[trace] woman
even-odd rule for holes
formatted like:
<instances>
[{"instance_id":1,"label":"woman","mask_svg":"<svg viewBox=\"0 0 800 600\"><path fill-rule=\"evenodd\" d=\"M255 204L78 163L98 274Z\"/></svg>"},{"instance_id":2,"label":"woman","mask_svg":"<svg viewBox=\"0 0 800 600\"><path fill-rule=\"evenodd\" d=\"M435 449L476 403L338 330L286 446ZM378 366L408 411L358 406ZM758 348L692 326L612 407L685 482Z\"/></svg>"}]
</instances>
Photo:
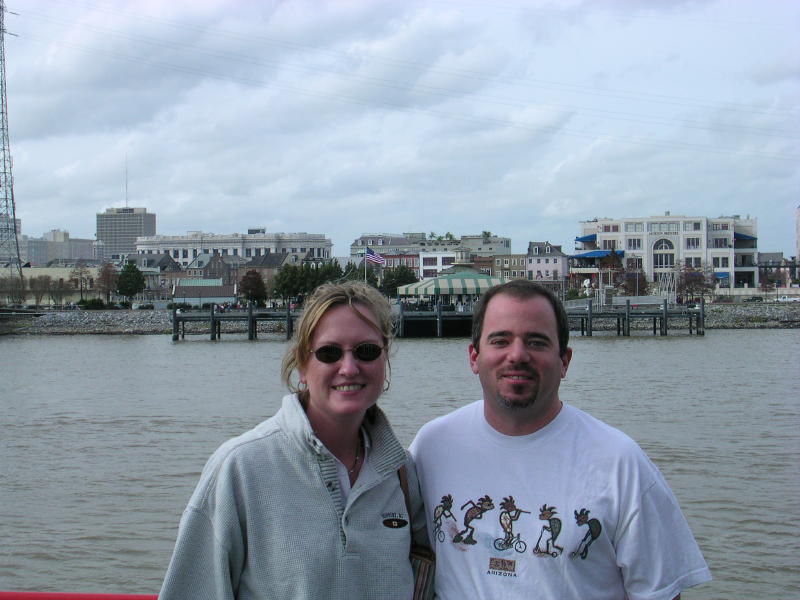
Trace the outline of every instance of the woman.
<instances>
[{"instance_id":1,"label":"woman","mask_svg":"<svg viewBox=\"0 0 800 600\"><path fill-rule=\"evenodd\" d=\"M392 323L389 304L377 290L359 282L321 285L307 301L294 341L283 360L283 379L293 394L285 396L279 412L252 430L222 445L208 462L181 521L176 547L160 595L160 600L293 599L350 599L411 598L413 585L409 554L412 527L397 472L409 459L375 402L387 386ZM407 469L415 516L413 522L425 527L414 468ZM423 540L425 531L416 531L416 537ZM298 374L299 386L294 385L293 372Z\"/></svg>"}]
</instances>

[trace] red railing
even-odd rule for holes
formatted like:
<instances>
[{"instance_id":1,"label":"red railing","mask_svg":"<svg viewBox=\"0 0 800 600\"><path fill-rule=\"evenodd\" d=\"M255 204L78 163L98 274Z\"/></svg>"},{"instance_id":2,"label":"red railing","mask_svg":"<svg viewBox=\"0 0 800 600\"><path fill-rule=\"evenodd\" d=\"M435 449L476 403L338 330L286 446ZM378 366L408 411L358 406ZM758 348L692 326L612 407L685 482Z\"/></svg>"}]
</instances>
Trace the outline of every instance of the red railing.
<instances>
[{"instance_id":1,"label":"red railing","mask_svg":"<svg viewBox=\"0 0 800 600\"><path fill-rule=\"evenodd\" d=\"M158 595L138 594L92 594L70 593L28 592L0 591L0 600L157 600Z\"/></svg>"}]
</instances>

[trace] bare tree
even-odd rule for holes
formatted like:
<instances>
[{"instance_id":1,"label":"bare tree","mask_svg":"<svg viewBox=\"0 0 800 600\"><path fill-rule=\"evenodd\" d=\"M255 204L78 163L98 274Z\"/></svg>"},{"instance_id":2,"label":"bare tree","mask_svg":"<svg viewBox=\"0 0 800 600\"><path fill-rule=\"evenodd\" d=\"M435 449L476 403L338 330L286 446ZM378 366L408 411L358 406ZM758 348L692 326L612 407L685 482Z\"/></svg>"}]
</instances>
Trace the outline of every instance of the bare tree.
<instances>
[{"instance_id":1,"label":"bare tree","mask_svg":"<svg viewBox=\"0 0 800 600\"><path fill-rule=\"evenodd\" d=\"M114 266L110 262L104 263L99 272L97 277L96 286L99 292L105 295L106 299L106 303L110 303L110 296L112 292L116 291L118 282L118 274Z\"/></svg>"},{"instance_id":2,"label":"bare tree","mask_svg":"<svg viewBox=\"0 0 800 600\"><path fill-rule=\"evenodd\" d=\"M52 284L52 278L48 275L33 276L29 280L29 288L33 296L36 306L41 305L43 298L48 294Z\"/></svg>"},{"instance_id":3,"label":"bare tree","mask_svg":"<svg viewBox=\"0 0 800 600\"><path fill-rule=\"evenodd\" d=\"M69 277L76 289L78 289L80 294L80 300L84 300L84 291L88 290L91 277L91 273L84 260L83 259L79 259L70 273Z\"/></svg>"},{"instance_id":4,"label":"bare tree","mask_svg":"<svg viewBox=\"0 0 800 600\"><path fill-rule=\"evenodd\" d=\"M57 305L62 305L64 299L70 290L70 285L61 278L57 279L52 279L48 293L52 302Z\"/></svg>"},{"instance_id":5,"label":"bare tree","mask_svg":"<svg viewBox=\"0 0 800 600\"><path fill-rule=\"evenodd\" d=\"M22 304L25 300L27 296L24 279L16 277L2 277L0 280L0 300L4 299L6 303L13 304Z\"/></svg>"},{"instance_id":6,"label":"bare tree","mask_svg":"<svg viewBox=\"0 0 800 600\"><path fill-rule=\"evenodd\" d=\"M715 286L714 271L706 265L698 268L688 267L684 266L677 269L676 290L676 294L689 301L695 298L712 297Z\"/></svg>"}]
</instances>

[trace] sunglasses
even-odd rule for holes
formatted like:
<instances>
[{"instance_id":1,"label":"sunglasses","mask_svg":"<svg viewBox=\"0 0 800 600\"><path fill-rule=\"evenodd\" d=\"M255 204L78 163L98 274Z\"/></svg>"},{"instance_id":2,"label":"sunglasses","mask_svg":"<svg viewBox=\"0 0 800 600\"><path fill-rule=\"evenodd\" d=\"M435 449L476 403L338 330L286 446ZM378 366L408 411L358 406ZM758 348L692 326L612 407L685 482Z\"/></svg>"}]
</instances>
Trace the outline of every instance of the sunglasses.
<instances>
[{"instance_id":1,"label":"sunglasses","mask_svg":"<svg viewBox=\"0 0 800 600\"><path fill-rule=\"evenodd\" d=\"M384 348L374 343L365 342L357 345L351 349L353 356L358 360L364 362L371 362L379 358ZM311 351L320 362L330 364L337 362L342 359L345 351L342 347L332 344L328 344Z\"/></svg>"}]
</instances>

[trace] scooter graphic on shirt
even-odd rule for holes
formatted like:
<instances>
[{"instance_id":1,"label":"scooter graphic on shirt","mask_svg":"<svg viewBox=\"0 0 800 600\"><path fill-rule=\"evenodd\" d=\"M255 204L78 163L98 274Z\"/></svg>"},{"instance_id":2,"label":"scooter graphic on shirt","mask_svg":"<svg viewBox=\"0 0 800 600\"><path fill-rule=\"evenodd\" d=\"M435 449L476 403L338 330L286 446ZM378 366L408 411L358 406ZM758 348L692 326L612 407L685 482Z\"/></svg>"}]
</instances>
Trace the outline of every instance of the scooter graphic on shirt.
<instances>
[{"instance_id":1,"label":"scooter graphic on shirt","mask_svg":"<svg viewBox=\"0 0 800 600\"><path fill-rule=\"evenodd\" d=\"M475 519L482 519L483 513L494 508L492 500L487 494L476 502L470 500L461 506L462 511L467 505L471 505L464 516L464 521L465 528L457 533L453 540L454 543L462 542L471 545L477 544L477 542L473 537L475 529L469 524ZM468 532L466 538L462 535Z\"/></svg>"},{"instance_id":2,"label":"scooter graphic on shirt","mask_svg":"<svg viewBox=\"0 0 800 600\"><path fill-rule=\"evenodd\" d=\"M554 506L548 507L546 503L540 508L539 520L547 521L547 525L543 525L533 553L538 556L550 556L555 558L563 552L563 547L556 545L556 540L561 532L562 524L561 520L553 516L557 512Z\"/></svg>"}]
</instances>

